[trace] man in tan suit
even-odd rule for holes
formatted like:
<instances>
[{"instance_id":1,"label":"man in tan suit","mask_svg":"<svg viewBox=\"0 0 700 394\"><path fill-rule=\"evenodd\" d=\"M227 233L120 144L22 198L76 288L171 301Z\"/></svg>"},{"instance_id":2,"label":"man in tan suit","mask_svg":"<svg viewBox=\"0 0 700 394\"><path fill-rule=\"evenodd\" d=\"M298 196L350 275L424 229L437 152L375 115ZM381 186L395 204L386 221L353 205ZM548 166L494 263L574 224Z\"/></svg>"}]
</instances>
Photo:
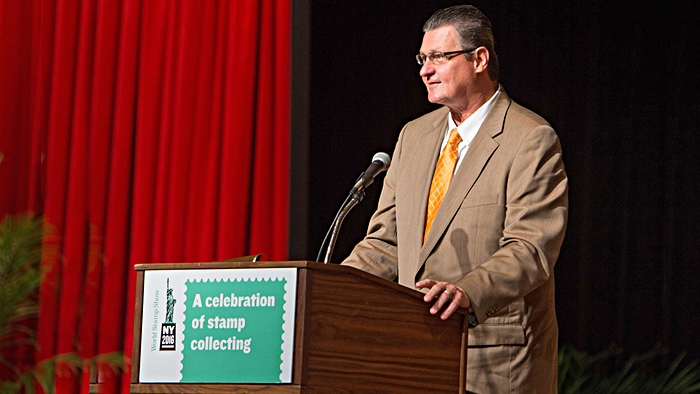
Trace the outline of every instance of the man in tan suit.
<instances>
[{"instance_id":1,"label":"man in tan suit","mask_svg":"<svg viewBox=\"0 0 700 394\"><path fill-rule=\"evenodd\" d=\"M554 268L564 236L567 221L568 189L559 140L551 126L541 117L512 101L498 83L498 67L490 21L475 7L459 6L438 11L426 22L418 62L422 65L420 75L427 88L429 101L444 106L407 124L401 131L384 184L378 207L370 222L367 235L343 263L391 280L397 277L401 285L423 289L430 312L445 320L460 306L470 310L468 366L468 390L477 393L556 393L558 330L554 305Z\"/></svg>"}]
</instances>

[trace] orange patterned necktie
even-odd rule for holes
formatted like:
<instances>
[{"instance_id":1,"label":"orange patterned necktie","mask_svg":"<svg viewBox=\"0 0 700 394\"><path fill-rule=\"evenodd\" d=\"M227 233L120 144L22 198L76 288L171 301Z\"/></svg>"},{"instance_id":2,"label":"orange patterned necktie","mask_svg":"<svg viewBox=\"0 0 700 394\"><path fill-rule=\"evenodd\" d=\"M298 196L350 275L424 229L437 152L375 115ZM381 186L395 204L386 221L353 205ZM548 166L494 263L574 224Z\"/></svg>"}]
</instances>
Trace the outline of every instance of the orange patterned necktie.
<instances>
[{"instance_id":1,"label":"orange patterned necktie","mask_svg":"<svg viewBox=\"0 0 700 394\"><path fill-rule=\"evenodd\" d=\"M440 205L448 189L456 164L458 156L458 150L461 137L456 128L451 131L448 142L440 155L431 184L424 237L424 242L432 225Z\"/></svg>"}]
</instances>

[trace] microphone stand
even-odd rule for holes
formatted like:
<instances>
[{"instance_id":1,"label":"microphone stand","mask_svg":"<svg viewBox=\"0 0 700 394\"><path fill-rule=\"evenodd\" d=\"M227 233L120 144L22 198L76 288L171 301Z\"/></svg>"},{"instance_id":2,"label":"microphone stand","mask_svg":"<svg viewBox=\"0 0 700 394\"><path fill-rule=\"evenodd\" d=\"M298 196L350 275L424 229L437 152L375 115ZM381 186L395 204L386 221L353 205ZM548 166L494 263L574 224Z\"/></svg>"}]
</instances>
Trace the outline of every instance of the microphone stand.
<instances>
[{"instance_id":1,"label":"microphone stand","mask_svg":"<svg viewBox=\"0 0 700 394\"><path fill-rule=\"evenodd\" d=\"M335 219L331 228L332 229L331 236L324 260L324 264L329 264L337 238L343 221L351 209L360 202L361 202L365 194L363 189L358 189L351 193L349 201L342 206Z\"/></svg>"},{"instance_id":2,"label":"microphone stand","mask_svg":"<svg viewBox=\"0 0 700 394\"><path fill-rule=\"evenodd\" d=\"M365 195L364 190L373 182L376 175L389 167L391 160L388 154L380 152L373 156L372 163L365 172L362 173L349 193L335 217L331 227L327 232L320 247L316 260L319 261L325 244L330 234L331 236L326 252L324 260L324 264L329 264L340 228L344 219L352 208L360 202L361 202Z\"/></svg>"}]
</instances>

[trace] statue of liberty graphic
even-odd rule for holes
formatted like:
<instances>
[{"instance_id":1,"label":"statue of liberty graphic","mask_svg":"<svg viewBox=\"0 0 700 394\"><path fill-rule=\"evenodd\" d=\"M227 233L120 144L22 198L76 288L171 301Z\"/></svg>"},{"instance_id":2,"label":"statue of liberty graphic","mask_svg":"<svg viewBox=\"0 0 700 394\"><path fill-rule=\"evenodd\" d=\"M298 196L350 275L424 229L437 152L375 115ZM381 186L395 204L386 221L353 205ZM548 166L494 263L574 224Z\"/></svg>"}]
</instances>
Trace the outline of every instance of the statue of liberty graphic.
<instances>
[{"instance_id":1,"label":"statue of liberty graphic","mask_svg":"<svg viewBox=\"0 0 700 394\"><path fill-rule=\"evenodd\" d=\"M166 311L166 317L164 322L161 327L161 332L160 351L172 351L176 350L176 324L173 320L174 314L174 309L176 302L176 300L173 295L173 289L169 285L169 279L168 277L166 291L167 296Z\"/></svg>"},{"instance_id":2,"label":"statue of liberty graphic","mask_svg":"<svg viewBox=\"0 0 700 394\"><path fill-rule=\"evenodd\" d=\"M173 323L174 308L177 300L173 298L173 289L169 287L169 277L167 280L167 292L166 317L165 322L168 323Z\"/></svg>"}]
</instances>

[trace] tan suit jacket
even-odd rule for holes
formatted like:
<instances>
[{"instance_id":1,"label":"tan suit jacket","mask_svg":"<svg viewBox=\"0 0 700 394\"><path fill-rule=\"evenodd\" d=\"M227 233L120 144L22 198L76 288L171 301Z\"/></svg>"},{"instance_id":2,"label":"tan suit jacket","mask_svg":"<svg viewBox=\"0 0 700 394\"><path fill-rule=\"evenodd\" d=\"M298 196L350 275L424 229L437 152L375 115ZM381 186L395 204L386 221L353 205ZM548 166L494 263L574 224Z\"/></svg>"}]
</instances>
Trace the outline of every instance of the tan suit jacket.
<instances>
[{"instance_id":1,"label":"tan suit jacket","mask_svg":"<svg viewBox=\"0 0 700 394\"><path fill-rule=\"evenodd\" d=\"M554 268L565 233L568 205L568 185L557 134L544 119L512 101L502 90L473 141L451 183L424 244L423 238L429 189L447 124L448 109L444 107L408 123L401 132L384 183L377 210L371 218L367 235L343 263L391 280L397 277L400 284L414 289L416 281L425 278L451 282L464 289L470 300L479 325L469 331L468 390L479 393L521 393L556 392L558 331L554 305Z\"/></svg>"}]
</instances>

